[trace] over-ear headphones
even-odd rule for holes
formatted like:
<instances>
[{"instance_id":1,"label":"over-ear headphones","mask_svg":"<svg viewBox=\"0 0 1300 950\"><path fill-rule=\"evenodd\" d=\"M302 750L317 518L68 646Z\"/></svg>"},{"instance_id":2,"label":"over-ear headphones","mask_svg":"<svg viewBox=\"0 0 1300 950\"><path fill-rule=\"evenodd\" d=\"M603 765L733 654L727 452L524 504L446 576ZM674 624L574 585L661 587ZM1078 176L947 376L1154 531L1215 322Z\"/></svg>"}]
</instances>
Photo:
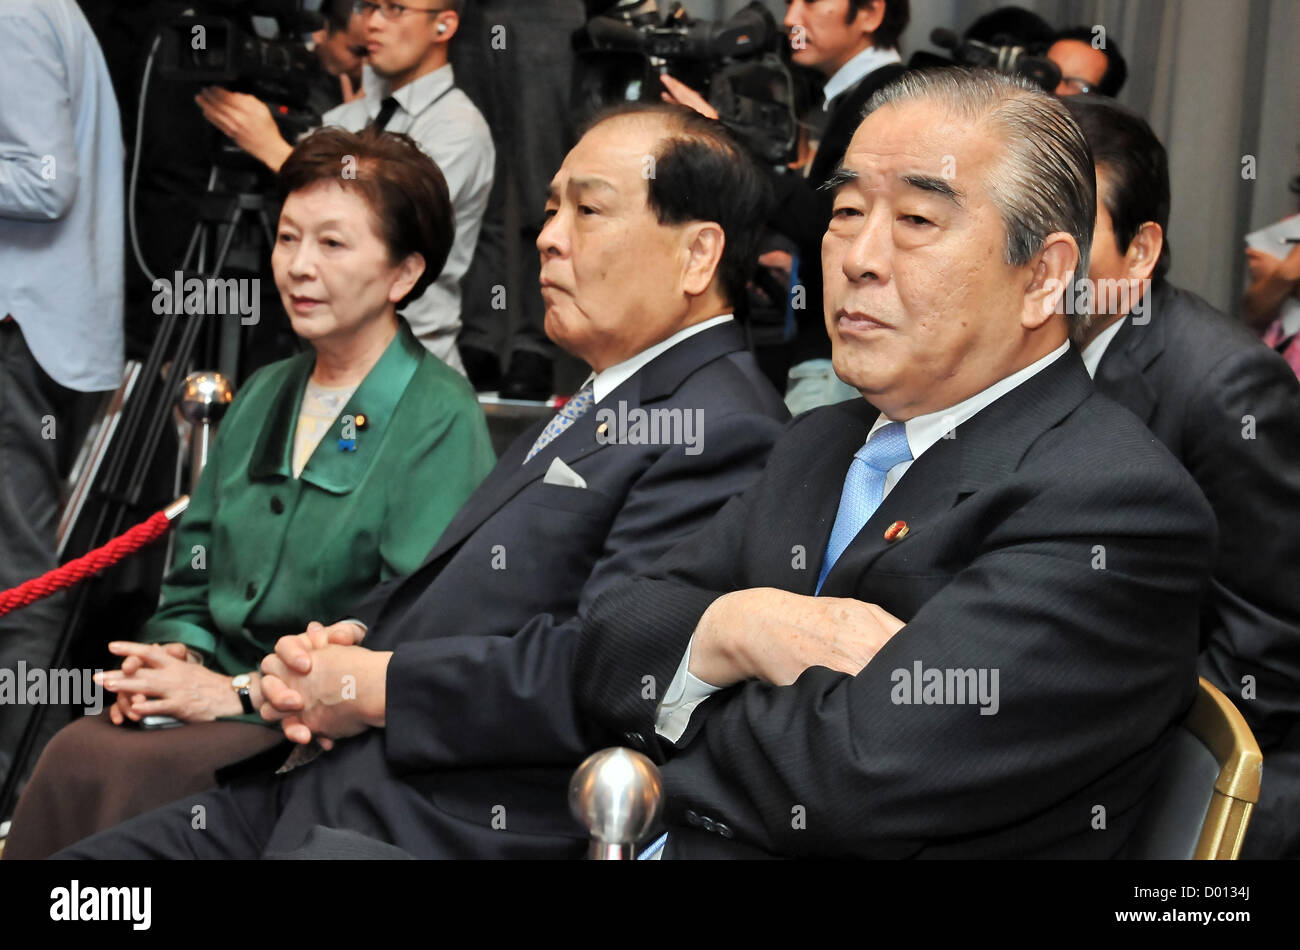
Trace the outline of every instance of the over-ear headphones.
<instances>
[{"instance_id":1,"label":"over-ear headphones","mask_svg":"<svg viewBox=\"0 0 1300 950\"><path fill-rule=\"evenodd\" d=\"M448 28L446 22L438 22L436 30L439 34L445 33Z\"/></svg>"}]
</instances>

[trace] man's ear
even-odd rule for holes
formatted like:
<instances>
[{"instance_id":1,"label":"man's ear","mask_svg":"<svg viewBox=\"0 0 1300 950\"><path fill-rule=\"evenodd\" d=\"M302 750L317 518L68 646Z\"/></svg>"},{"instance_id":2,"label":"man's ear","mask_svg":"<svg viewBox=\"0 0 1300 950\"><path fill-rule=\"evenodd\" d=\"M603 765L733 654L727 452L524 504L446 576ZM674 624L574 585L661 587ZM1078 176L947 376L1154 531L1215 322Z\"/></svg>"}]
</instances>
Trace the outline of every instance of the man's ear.
<instances>
[{"instance_id":1,"label":"man's ear","mask_svg":"<svg viewBox=\"0 0 1300 950\"><path fill-rule=\"evenodd\" d=\"M719 275L722 255L725 247L725 235L719 224L712 222L699 222L688 225L684 234L686 258L682 280L683 290L692 297L704 295Z\"/></svg>"},{"instance_id":2,"label":"man's ear","mask_svg":"<svg viewBox=\"0 0 1300 950\"><path fill-rule=\"evenodd\" d=\"M398 266L398 274L388 293L388 300L395 304L401 301L413 288L425 270L425 260L420 253L411 253Z\"/></svg>"},{"instance_id":3,"label":"man's ear","mask_svg":"<svg viewBox=\"0 0 1300 950\"><path fill-rule=\"evenodd\" d=\"M451 40L455 35L459 28L459 16L455 11L450 10L440 12L436 19L438 25L445 24L447 29L437 33L436 38L438 42L445 43ZM438 28L435 24L435 32Z\"/></svg>"},{"instance_id":4,"label":"man's ear","mask_svg":"<svg viewBox=\"0 0 1300 950\"><path fill-rule=\"evenodd\" d=\"M1035 330L1041 327L1054 315L1061 312L1065 297L1073 293L1080 253L1074 238L1065 232L1055 232L1047 237L1032 269L1030 280L1026 287L1021 320L1022 326L1028 330Z\"/></svg>"},{"instance_id":5,"label":"man's ear","mask_svg":"<svg viewBox=\"0 0 1300 950\"><path fill-rule=\"evenodd\" d=\"M1126 276L1132 279L1145 280L1150 278L1159 260L1163 247L1163 232L1161 226L1154 222L1149 221L1143 223L1133 238L1125 254Z\"/></svg>"},{"instance_id":6,"label":"man's ear","mask_svg":"<svg viewBox=\"0 0 1300 950\"><path fill-rule=\"evenodd\" d=\"M864 36L872 35L879 29L884 17L886 9L886 0L874 0L866 6L858 9L857 15L853 23L854 29L861 29Z\"/></svg>"}]
</instances>

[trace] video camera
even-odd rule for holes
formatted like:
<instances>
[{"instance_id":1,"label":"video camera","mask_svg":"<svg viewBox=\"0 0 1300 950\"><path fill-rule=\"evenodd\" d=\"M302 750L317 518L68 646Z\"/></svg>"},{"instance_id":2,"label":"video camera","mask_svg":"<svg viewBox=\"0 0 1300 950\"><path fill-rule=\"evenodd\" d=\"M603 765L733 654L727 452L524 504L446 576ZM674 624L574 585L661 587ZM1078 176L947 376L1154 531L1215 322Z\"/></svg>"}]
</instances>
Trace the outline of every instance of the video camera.
<instances>
[{"instance_id":1,"label":"video camera","mask_svg":"<svg viewBox=\"0 0 1300 950\"><path fill-rule=\"evenodd\" d=\"M191 9L162 25L159 71L163 79L210 83L254 95L263 100L297 110L305 108L316 63L303 38L306 34L323 27L324 22L318 12L321 0L197 0Z\"/></svg>"},{"instance_id":2,"label":"video camera","mask_svg":"<svg viewBox=\"0 0 1300 950\"><path fill-rule=\"evenodd\" d=\"M908 66L915 68L957 65L992 69L1007 75L1019 76L1032 82L1048 92L1054 92L1061 79L1061 73L1055 63L1024 46L1015 44L995 45L970 38L962 39L950 29L938 28L931 32L930 40L934 45L951 52L952 60L922 51L915 53Z\"/></svg>"},{"instance_id":3,"label":"video camera","mask_svg":"<svg viewBox=\"0 0 1300 950\"><path fill-rule=\"evenodd\" d=\"M702 93L718 112L722 122L768 164L782 164L793 159L797 133L792 75L779 53L787 44L771 13L757 0L722 23L693 19L677 1L661 20L654 0L631 7L621 3L611 12L591 18L573 40L578 64L574 76L573 103L575 114L583 118L606 106L623 101L659 101L663 89L658 76L668 73Z\"/></svg>"}]
</instances>

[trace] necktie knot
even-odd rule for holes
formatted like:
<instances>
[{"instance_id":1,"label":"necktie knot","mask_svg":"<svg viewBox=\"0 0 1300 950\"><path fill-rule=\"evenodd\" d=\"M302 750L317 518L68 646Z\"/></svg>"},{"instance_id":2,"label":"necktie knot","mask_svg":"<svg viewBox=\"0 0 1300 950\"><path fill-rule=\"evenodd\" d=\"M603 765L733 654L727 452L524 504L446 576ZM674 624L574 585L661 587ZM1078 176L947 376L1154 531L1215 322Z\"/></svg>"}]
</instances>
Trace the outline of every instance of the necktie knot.
<instances>
[{"instance_id":1,"label":"necktie knot","mask_svg":"<svg viewBox=\"0 0 1300 950\"><path fill-rule=\"evenodd\" d=\"M884 426L871 435L866 443L854 454L856 458L878 472L886 473L896 465L913 458L907 439L904 423L893 422Z\"/></svg>"},{"instance_id":2,"label":"necktie knot","mask_svg":"<svg viewBox=\"0 0 1300 950\"><path fill-rule=\"evenodd\" d=\"M399 105L397 101L394 97L390 96L383 99L378 113L372 124L378 131L384 131Z\"/></svg>"}]
</instances>

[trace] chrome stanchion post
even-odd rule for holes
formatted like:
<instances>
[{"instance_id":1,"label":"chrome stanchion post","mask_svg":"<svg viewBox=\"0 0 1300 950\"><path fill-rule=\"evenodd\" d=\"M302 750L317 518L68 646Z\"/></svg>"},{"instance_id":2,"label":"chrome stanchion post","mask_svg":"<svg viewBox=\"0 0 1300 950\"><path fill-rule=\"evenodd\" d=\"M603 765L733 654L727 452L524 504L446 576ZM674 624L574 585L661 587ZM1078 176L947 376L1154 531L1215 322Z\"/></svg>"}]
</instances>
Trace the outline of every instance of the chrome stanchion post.
<instances>
[{"instance_id":1,"label":"chrome stanchion post","mask_svg":"<svg viewBox=\"0 0 1300 950\"><path fill-rule=\"evenodd\" d=\"M649 833L660 811L662 794L662 781L658 769L646 756L626 748L610 748L592 754L579 767L572 778L569 791L570 808L578 821L588 828L591 837L588 858L604 860L629 860L635 858L635 845Z\"/></svg>"},{"instance_id":2,"label":"chrome stanchion post","mask_svg":"<svg viewBox=\"0 0 1300 950\"><path fill-rule=\"evenodd\" d=\"M220 420L234 397L234 388L222 373L210 371L192 373L186 377L178 402L179 411L185 420L191 424L190 446L191 454L191 467L190 488L192 492L198 482L207 458L213 434L213 428Z\"/></svg>"}]
</instances>

